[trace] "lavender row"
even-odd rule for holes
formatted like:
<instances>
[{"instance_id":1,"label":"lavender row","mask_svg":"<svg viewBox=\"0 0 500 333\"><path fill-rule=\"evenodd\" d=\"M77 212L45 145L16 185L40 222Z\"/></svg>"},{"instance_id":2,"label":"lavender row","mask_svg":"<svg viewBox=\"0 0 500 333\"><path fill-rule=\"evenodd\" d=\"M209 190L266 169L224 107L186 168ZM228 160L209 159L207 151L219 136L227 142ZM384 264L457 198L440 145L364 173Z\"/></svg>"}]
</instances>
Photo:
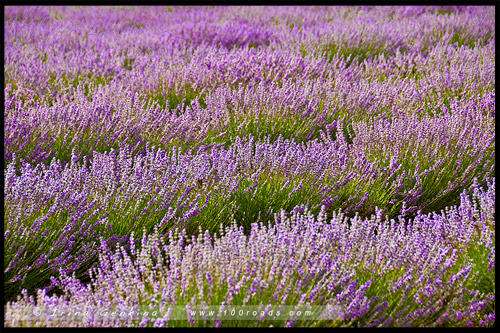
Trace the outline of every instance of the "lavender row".
<instances>
[{"instance_id":1,"label":"lavender row","mask_svg":"<svg viewBox=\"0 0 500 333\"><path fill-rule=\"evenodd\" d=\"M234 321L204 320L175 321L169 318L168 308L184 306L188 309L202 308L208 304L221 304L221 311L232 306L253 305L263 308L288 304L303 305L334 305L343 307L342 317L322 325L346 327L429 326L483 326L494 322L494 288L479 283L479 272L494 280L495 258L495 178L488 181L488 187L485 191L475 183L469 195L464 191L460 196L460 205L448 208L440 214L420 214L411 221L400 216L395 220L383 219L379 210L371 219L347 218L338 213L327 221L324 211L316 217L309 213L288 215L283 211L270 226L254 223L248 237L236 223L221 230L221 236L212 236L207 232L190 237L183 231L176 230L163 235L157 231L150 235L144 234L139 246L133 234L126 245L112 250L101 237L99 266L92 270L92 282L87 286L65 272L52 283L64 291L65 296L49 296L47 290L39 289L36 297L28 295L25 290L19 299L6 305L5 326L92 326L96 327L145 326L225 326L238 325ZM158 311L166 316L134 318L97 316L99 309L115 309L119 311L138 311L140 307ZM90 316L38 319L29 314L36 307L42 312L59 313L90 309ZM261 318L254 321L255 326L290 326L320 325L302 320L279 321Z\"/></svg>"},{"instance_id":2,"label":"lavender row","mask_svg":"<svg viewBox=\"0 0 500 333\"><path fill-rule=\"evenodd\" d=\"M244 177L253 174L280 172L293 177L300 176L346 184L353 180L370 186L380 178L385 179L400 175L398 188L432 173L437 177L445 177L450 181L460 174L464 185L476 176L489 176L494 170L494 151L495 143L494 120L489 114L485 114L482 106L471 99L470 103L462 104L455 102L438 117L427 116L419 119L414 115L401 114L390 120L384 119L354 123L354 136L352 144L348 144L342 133L343 121L335 122L321 134L321 139L301 143L290 139L273 142L255 142L252 137L232 139L233 143L227 147L211 145L204 146L197 151L191 150L181 155L171 154L166 150L144 149L142 156L129 156L131 149L127 147L120 149L118 154L103 152L90 159L90 169L75 162L63 167L60 161L52 160L51 166L26 164L22 169L16 171L16 163L10 163L5 177L6 201L22 196L37 183L37 187L42 188L43 174L49 170L53 182L62 180L67 170L78 170L78 183L83 184L72 189L83 189L91 183L94 188L99 188L99 184L108 184L103 195L111 195L131 181L129 174L140 172L147 165L148 172L156 174L145 193L156 193L151 186L160 186L180 172L186 177L183 182L215 180L215 184L221 180L239 176ZM93 123L93 118L101 115L83 111L79 115L87 118L79 124ZM114 172L115 176L108 179L105 170L112 170L115 163L124 166ZM76 124L78 121L68 122L75 113L68 112L65 119L55 123ZM34 173L37 178L27 183L23 179ZM204 165L203 169L191 172L193 165ZM329 136L333 130L337 130L336 139ZM396 173L404 164L404 174ZM25 184L15 192L16 184ZM49 191L53 196L57 192ZM20 170L21 176L15 174ZM79 157L72 154L73 159Z\"/></svg>"},{"instance_id":3,"label":"lavender row","mask_svg":"<svg viewBox=\"0 0 500 333\"><path fill-rule=\"evenodd\" d=\"M176 145L198 147L212 139L218 142L227 141L233 136L258 135L262 138L270 134L275 138L280 134L303 141L319 137L319 130L333 129L335 123L341 119L351 124L375 117L399 117L414 114L419 117L438 114L449 111L463 113L464 109L472 108L474 113L486 113L494 123L494 71L482 80L468 74L464 74L470 80L455 79L462 87L450 81L443 81L442 89L424 80L416 82L405 80L397 83L361 81L357 83L346 81L342 78L306 80L290 79L268 85L262 83L252 87L241 86L235 89L228 85L219 87L201 97L194 95L192 101L170 106L166 90L159 94L159 98L168 101L162 106L140 93L132 93L129 89L112 85L101 87L94 92L91 100L86 96L83 87L79 86L70 99L66 94L49 106L34 101L34 92L24 89L11 92L8 85L5 91L5 164L10 163L13 153L31 163L48 162L52 157L67 158L74 147L78 154L89 155L95 150L102 152L118 147L118 142L140 150L148 143L159 146ZM446 87L458 90L446 99ZM472 85L485 90L476 96ZM357 135L355 130L350 136Z\"/></svg>"}]
</instances>

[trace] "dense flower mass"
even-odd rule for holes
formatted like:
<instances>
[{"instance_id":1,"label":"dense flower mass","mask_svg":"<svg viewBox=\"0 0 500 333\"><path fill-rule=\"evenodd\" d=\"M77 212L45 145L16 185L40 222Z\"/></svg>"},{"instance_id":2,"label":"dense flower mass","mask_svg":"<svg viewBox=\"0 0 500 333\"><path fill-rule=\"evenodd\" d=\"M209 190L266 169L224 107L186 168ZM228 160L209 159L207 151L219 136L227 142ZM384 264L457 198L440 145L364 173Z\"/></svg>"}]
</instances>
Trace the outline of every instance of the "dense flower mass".
<instances>
[{"instance_id":1,"label":"dense flower mass","mask_svg":"<svg viewBox=\"0 0 500 333\"><path fill-rule=\"evenodd\" d=\"M481 294L473 288L481 278L473 272L472 267L483 269L494 277L494 199L495 184L492 180L486 192L475 183L471 196L463 192L459 206L451 207L441 214L418 215L414 220L390 220L375 216L370 219L346 218L341 214L334 214L333 219L327 222L324 212L316 218L310 213L296 213L288 217L283 210L273 225L252 224L250 234L246 236L242 227L235 223L221 231L222 236L212 237L208 231L192 237L176 230L163 236L156 231L148 237L145 233L138 248L132 234L127 249L123 246L113 251L102 238L99 253L99 266L94 270L91 284L87 286L65 273L54 283L65 291L66 296L50 296L40 288L36 299L23 293L23 298L7 307L7 325L12 326L26 325L43 326L63 325L89 326L134 326L150 322L153 326L173 326L164 316L140 321L125 318L121 323L112 317L87 316L84 321L55 321L51 318L37 323L22 319L25 308L35 304L47 311L62 313L75 308L106 306L127 309L152 304L167 313L169 307L180 305L198 306L223 301L225 305L302 304L332 303L344 307L343 321L337 322L338 327L350 323L360 326L391 326L424 325L434 326L443 323L464 325L471 318L479 317L482 310L494 296ZM475 263L462 256L480 248L487 249L488 256Z\"/></svg>"},{"instance_id":2,"label":"dense flower mass","mask_svg":"<svg viewBox=\"0 0 500 333\"><path fill-rule=\"evenodd\" d=\"M468 6L254 7L5 7L4 28L4 182L5 324L9 326L349 326L494 326L494 280L495 96L495 8ZM178 309L243 306L274 310L274 306L334 306L343 313L334 319L260 318L249 320L179 317ZM129 318L29 317L34 308L64 312L82 308L158 309L165 316ZM143 233L142 242L133 237Z\"/></svg>"}]
</instances>

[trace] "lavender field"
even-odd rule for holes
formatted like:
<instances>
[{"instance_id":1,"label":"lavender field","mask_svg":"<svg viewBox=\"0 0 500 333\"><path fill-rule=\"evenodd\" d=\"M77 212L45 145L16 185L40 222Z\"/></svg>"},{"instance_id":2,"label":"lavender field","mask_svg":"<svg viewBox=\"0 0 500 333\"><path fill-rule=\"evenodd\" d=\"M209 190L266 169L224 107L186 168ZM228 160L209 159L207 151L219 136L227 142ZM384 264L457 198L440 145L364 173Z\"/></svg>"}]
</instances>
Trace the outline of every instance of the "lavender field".
<instances>
[{"instance_id":1,"label":"lavender field","mask_svg":"<svg viewBox=\"0 0 500 333\"><path fill-rule=\"evenodd\" d=\"M495 7L377 7L4 7L4 326L165 327L483 327L495 325ZM253 309L258 315L230 316L233 309ZM299 309L317 309L311 316L299 315ZM215 315L200 312L216 307ZM139 315L117 315L134 311Z\"/></svg>"}]
</instances>

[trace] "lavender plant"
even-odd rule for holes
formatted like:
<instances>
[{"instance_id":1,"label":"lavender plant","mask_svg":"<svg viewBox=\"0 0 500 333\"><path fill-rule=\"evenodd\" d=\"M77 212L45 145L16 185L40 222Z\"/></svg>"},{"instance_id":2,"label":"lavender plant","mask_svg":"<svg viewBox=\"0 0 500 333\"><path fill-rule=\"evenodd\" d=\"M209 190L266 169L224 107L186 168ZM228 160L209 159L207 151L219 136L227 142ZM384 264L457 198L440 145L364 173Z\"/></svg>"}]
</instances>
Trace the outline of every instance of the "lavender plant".
<instances>
[{"instance_id":1,"label":"lavender plant","mask_svg":"<svg viewBox=\"0 0 500 333\"><path fill-rule=\"evenodd\" d=\"M494 199L495 183L492 179L486 192L475 183L472 196L462 193L460 206L449 207L441 214L420 215L412 221L399 216L396 220L381 219L380 211L369 219L354 218L349 221L340 213L328 222L324 213L315 217L306 211L288 216L283 210L272 226L255 223L247 237L235 222L213 238L208 232L190 237L183 231L174 230L163 236L158 230L148 236L144 233L139 248L131 235L128 249L122 246L112 251L102 237L99 252L99 267L93 270L91 284L86 286L73 277L64 274L53 282L63 288L65 296L50 296L40 288L35 298L24 293L18 301L8 304L5 323L9 326L178 326L231 326L235 325L276 326L394 326L466 326L491 323L494 317L491 306L494 299L494 288L484 288L476 283L484 278L494 279ZM256 320L252 323L210 320L169 320L168 308L183 306L194 309L207 304L220 304L224 307L248 305L274 306L289 304L335 304L344 307L342 318L331 321L275 320ZM23 319L27 307L39 307L46 311L63 311L70 308L101 307L105 305L130 309L140 306L159 309L164 315L156 318L122 319L94 316L59 322L47 317L44 322Z\"/></svg>"}]
</instances>

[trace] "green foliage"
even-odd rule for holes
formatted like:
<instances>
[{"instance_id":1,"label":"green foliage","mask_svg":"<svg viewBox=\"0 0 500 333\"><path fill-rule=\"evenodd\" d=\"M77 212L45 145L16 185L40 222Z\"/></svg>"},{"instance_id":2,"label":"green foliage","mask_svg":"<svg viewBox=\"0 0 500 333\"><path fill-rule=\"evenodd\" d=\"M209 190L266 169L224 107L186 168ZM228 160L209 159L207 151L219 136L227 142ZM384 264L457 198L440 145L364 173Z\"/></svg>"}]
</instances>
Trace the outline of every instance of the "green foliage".
<instances>
[{"instance_id":1,"label":"green foliage","mask_svg":"<svg viewBox=\"0 0 500 333\"><path fill-rule=\"evenodd\" d=\"M122 68L128 70L128 71L132 71L133 69L133 65L135 61L135 58L125 58L124 62L122 64Z\"/></svg>"},{"instance_id":2,"label":"green foliage","mask_svg":"<svg viewBox=\"0 0 500 333\"><path fill-rule=\"evenodd\" d=\"M346 67L350 67L353 63L357 64L361 64L365 60L369 60L379 56L381 54L388 56L392 56L394 52L393 52L380 45L380 43L368 44L366 45L362 44L358 46L350 46L343 44L338 44L332 43L325 48L327 60L331 62L336 54L346 61Z\"/></svg>"},{"instance_id":3,"label":"green foliage","mask_svg":"<svg viewBox=\"0 0 500 333\"><path fill-rule=\"evenodd\" d=\"M5 300L14 300L23 288L34 294L36 288L42 288L50 284L50 277L56 273L55 269L50 268L49 263L37 264L37 260L43 255L47 255L54 260L57 256L61 259L80 256L88 246L92 247L96 237L91 235L84 241L81 237L74 239L75 243L71 252L62 258L61 257L66 248L62 247L54 248L54 243L60 241L62 237L70 237L67 231L76 231L75 228L68 229L68 214L64 209L58 212L49 211L49 206L42 203L40 209L30 214L29 218L23 218L22 222L18 222L10 208L8 202L5 202L5 221L9 224L10 230L21 230L33 228L41 224L38 235L33 235L29 238L25 237L27 231L16 233L10 232L5 239L4 284ZM21 273L22 279L14 282L9 281ZM7 267L13 259L17 263L12 267ZM60 267L67 269L73 264L71 263Z\"/></svg>"},{"instance_id":4,"label":"green foliage","mask_svg":"<svg viewBox=\"0 0 500 333\"><path fill-rule=\"evenodd\" d=\"M181 92L177 92L169 89L168 90L161 88L153 92L149 92L146 96L146 101L147 105L158 106L162 109L174 110L181 104L185 105L184 106L183 110L192 103L193 100L198 99L198 100L203 108L206 108L205 97L187 85Z\"/></svg>"},{"instance_id":5,"label":"green foliage","mask_svg":"<svg viewBox=\"0 0 500 333\"><path fill-rule=\"evenodd\" d=\"M283 210L290 211L297 206L302 206L306 197L309 206L314 207L313 211L319 212L319 203L323 200L312 181L306 177L296 176L292 178L280 173L261 173L254 178L250 177L242 179L237 190L226 197L218 196L212 198L206 208L198 215L190 220L191 228L186 229L193 231L200 226L205 230L216 232L221 224L228 227L234 220L245 228L245 232L249 232L251 224L257 222L270 223L274 222L274 214Z\"/></svg>"}]
</instances>

